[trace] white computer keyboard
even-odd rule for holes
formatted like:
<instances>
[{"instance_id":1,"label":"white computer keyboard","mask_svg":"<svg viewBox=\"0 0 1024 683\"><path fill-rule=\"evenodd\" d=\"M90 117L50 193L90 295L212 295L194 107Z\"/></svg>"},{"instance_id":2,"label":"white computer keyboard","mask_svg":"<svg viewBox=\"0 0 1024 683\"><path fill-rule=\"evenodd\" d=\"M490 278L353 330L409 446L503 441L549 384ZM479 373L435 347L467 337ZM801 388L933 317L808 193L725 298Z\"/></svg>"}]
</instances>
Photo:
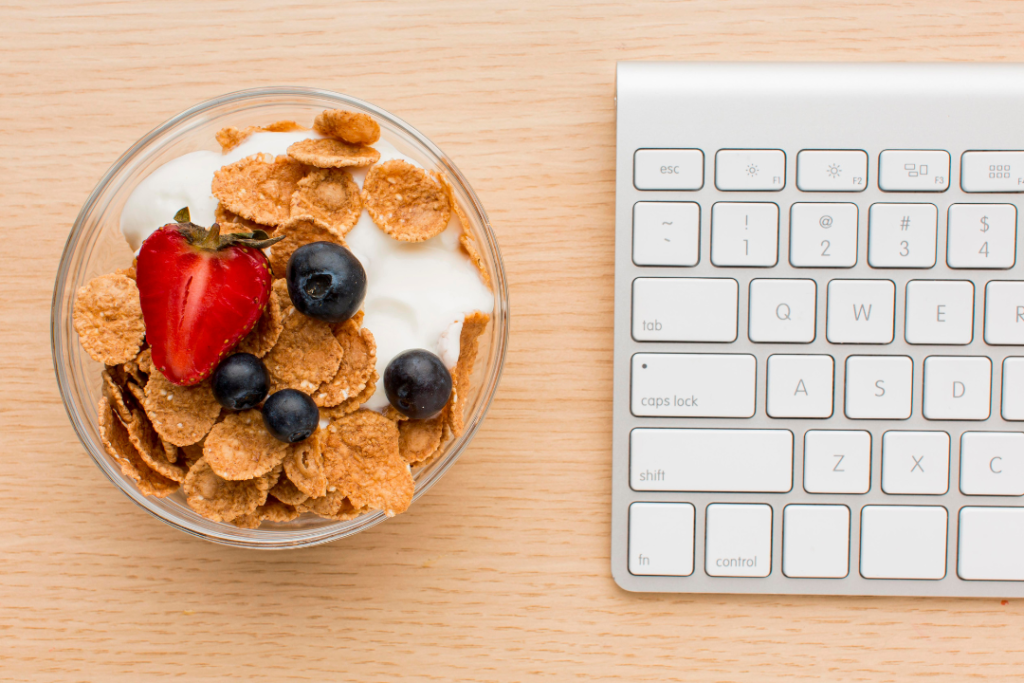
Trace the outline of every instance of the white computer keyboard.
<instances>
[{"instance_id":1,"label":"white computer keyboard","mask_svg":"<svg viewBox=\"0 0 1024 683\"><path fill-rule=\"evenodd\" d=\"M1024 180L1024 67L987 65L830 65L625 63L618 66L612 569L619 586L636 591L977 596L1024 596L1024 252L1017 231Z\"/></svg>"}]
</instances>

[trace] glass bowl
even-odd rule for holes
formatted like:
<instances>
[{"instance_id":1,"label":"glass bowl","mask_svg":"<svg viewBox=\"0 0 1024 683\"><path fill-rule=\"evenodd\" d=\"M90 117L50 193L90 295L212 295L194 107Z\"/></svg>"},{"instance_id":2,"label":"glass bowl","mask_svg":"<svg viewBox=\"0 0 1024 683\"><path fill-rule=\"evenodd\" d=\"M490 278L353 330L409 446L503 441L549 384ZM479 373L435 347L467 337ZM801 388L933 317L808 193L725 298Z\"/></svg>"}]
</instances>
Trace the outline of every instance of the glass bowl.
<instances>
[{"instance_id":1,"label":"glass bowl","mask_svg":"<svg viewBox=\"0 0 1024 683\"><path fill-rule=\"evenodd\" d=\"M286 524L265 522L259 529L247 530L203 518L188 507L180 490L166 499L142 496L133 481L122 475L119 465L107 454L98 433L96 405L101 397L101 365L91 359L78 342L71 315L75 292L92 278L130 265L133 254L118 228L122 207L138 183L166 161L199 149L220 150L213 135L224 126L240 127L289 119L308 124L324 109L339 108L367 113L379 123L382 137L429 170L443 171L451 181L457 198L473 225L467 226L475 238L491 280L494 302L491 325L480 341L480 349L466 410L466 428L461 436L444 444L442 452L425 466L414 470L415 487L414 502L442 477L468 445L485 416L497 387L506 356L509 308L507 282L497 242L483 207L461 173L441 150L404 121L368 103L330 91L295 87L271 87L236 92L193 106L147 134L117 160L93 190L76 219L62 255L56 279L51 312L51 341L55 371L64 406L82 444L106 477L143 509L176 529L213 542L241 547L279 549L311 546L353 535L387 519L382 512L372 512L342 523L306 514ZM405 514L415 514L415 504Z\"/></svg>"}]
</instances>

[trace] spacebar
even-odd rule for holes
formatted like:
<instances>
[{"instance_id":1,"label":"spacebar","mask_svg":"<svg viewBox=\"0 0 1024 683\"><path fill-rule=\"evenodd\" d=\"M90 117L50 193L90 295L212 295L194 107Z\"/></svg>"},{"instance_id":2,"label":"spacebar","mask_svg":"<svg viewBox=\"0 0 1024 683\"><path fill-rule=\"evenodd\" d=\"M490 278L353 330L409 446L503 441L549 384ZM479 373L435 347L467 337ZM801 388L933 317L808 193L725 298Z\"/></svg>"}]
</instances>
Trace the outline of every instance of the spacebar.
<instances>
[{"instance_id":1,"label":"spacebar","mask_svg":"<svg viewBox=\"0 0 1024 683\"><path fill-rule=\"evenodd\" d=\"M640 491L777 492L786 492L792 489L793 434L787 430L666 429L665 429L636 428L630 434L630 479L632 489Z\"/></svg>"}]
</instances>

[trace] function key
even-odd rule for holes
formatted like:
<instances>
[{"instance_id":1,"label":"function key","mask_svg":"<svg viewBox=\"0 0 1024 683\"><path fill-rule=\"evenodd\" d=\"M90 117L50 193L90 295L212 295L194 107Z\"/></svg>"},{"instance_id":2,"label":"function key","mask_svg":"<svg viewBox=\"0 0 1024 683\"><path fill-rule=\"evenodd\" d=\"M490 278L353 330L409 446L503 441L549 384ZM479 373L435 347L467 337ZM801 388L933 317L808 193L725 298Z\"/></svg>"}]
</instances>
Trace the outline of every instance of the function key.
<instances>
[{"instance_id":1,"label":"function key","mask_svg":"<svg viewBox=\"0 0 1024 683\"><path fill-rule=\"evenodd\" d=\"M890 192L899 191L945 192L949 186L950 154L942 150L886 150L881 153L879 159L879 189Z\"/></svg>"},{"instance_id":2,"label":"function key","mask_svg":"<svg viewBox=\"0 0 1024 683\"><path fill-rule=\"evenodd\" d=\"M784 152L780 150L719 150L716 155L715 180L717 189L724 191L778 191L784 189L786 160Z\"/></svg>"},{"instance_id":3,"label":"function key","mask_svg":"<svg viewBox=\"0 0 1024 683\"><path fill-rule=\"evenodd\" d=\"M693 571L695 508L690 503L633 503L629 509L629 571L636 575L689 576Z\"/></svg>"},{"instance_id":4,"label":"function key","mask_svg":"<svg viewBox=\"0 0 1024 683\"><path fill-rule=\"evenodd\" d=\"M703 186L704 174L704 156L702 151L697 149L643 149L635 151L634 162L634 184L637 190L699 190Z\"/></svg>"},{"instance_id":5,"label":"function key","mask_svg":"<svg viewBox=\"0 0 1024 683\"><path fill-rule=\"evenodd\" d=\"M843 192L861 192L867 187L868 155L862 150L804 150L799 152L797 162L797 186L802 191Z\"/></svg>"},{"instance_id":6,"label":"function key","mask_svg":"<svg viewBox=\"0 0 1024 683\"><path fill-rule=\"evenodd\" d=\"M963 153L961 161L961 186L964 192L1024 192L1024 151L975 151Z\"/></svg>"}]
</instances>

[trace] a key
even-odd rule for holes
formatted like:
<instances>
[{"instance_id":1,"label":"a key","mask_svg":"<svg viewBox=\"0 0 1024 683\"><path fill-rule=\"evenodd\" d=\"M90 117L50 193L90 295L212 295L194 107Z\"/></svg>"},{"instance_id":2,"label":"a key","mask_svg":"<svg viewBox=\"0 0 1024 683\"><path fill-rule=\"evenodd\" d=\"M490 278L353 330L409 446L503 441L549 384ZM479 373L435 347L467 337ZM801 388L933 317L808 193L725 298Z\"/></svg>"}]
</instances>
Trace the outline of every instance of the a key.
<instances>
[{"instance_id":1,"label":"a key","mask_svg":"<svg viewBox=\"0 0 1024 683\"><path fill-rule=\"evenodd\" d=\"M793 434L787 430L703 429L661 429L635 428L630 435L630 483L633 490L646 491L788 492L792 487L793 455Z\"/></svg>"},{"instance_id":2,"label":"a key","mask_svg":"<svg viewBox=\"0 0 1024 683\"><path fill-rule=\"evenodd\" d=\"M869 232L868 261L871 266L877 268L932 268L936 261L937 207L933 204L892 204L878 203L871 206L869 212Z\"/></svg>"},{"instance_id":3,"label":"a key","mask_svg":"<svg viewBox=\"0 0 1024 683\"><path fill-rule=\"evenodd\" d=\"M828 309L826 325L827 340L833 343L887 344L893 341L895 295L895 284L889 280L831 280L828 286Z\"/></svg>"},{"instance_id":4,"label":"a key","mask_svg":"<svg viewBox=\"0 0 1024 683\"><path fill-rule=\"evenodd\" d=\"M768 358L767 371L767 413L774 418L826 418L831 416L833 408L833 393L834 359L827 355L773 355Z\"/></svg>"},{"instance_id":5,"label":"a key","mask_svg":"<svg viewBox=\"0 0 1024 683\"><path fill-rule=\"evenodd\" d=\"M754 342L781 342L810 343L815 339L816 284L813 280L755 279L750 283L748 336Z\"/></svg>"},{"instance_id":6,"label":"a key","mask_svg":"<svg viewBox=\"0 0 1024 683\"><path fill-rule=\"evenodd\" d=\"M947 493L949 485L949 459L950 445L949 434L941 432L886 431L882 440L882 490L888 494L930 494L937 495Z\"/></svg>"},{"instance_id":7,"label":"a key","mask_svg":"<svg viewBox=\"0 0 1024 683\"><path fill-rule=\"evenodd\" d=\"M1015 263L1017 211L1013 204L954 204L948 208L947 241L947 264L952 268L986 268L990 269L1011 268Z\"/></svg>"},{"instance_id":8,"label":"a key","mask_svg":"<svg viewBox=\"0 0 1024 683\"><path fill-rule=\"evenodd\" d=\"M711 259L714 266L746 266L767 267L774 266L778 259L778 235L779 209L775 203L747 203L717 202L712 207Z\"/></svg>"},{"instance_id":9,"label":"a key","mask_svg":"<svg viewBox=\"0 0 1024 683\"><path fill-rule=\"evenodd\" d=\"M958 575L964 580L991 580L1024 581L1024 508L988 507L964 507L960 509L958 569Z\"/></svg>"},{"instance_id":10,"label":"a key","mask_svg":"<svg viewBox=\"0 0 1024 683\"><path fill-rule=\"evenodd\" d=\"M974 304L974 284L968 281L934 280L915 280L907 283L906 294L906 314L905 337L909 344L950 344L967 345L973 338Z\"/></svg>"},{"instance_id":11,"label":"a key","mask_svg":"<svg viewBox=\"0 0 1024 683\"><path fill-rule=\"evenodd\" d=\"M699 190L703 185L704 161L703 151L696 149L640 149L634 153L634 186L639 190Z\"/></svg>"},{"instance_id":12,"label":"a key","mask_svg":"<svg viewBox=\"0 0 1024 683\"><path fill-rule=\"evenodd\" d=\"M690 576L693 572L695 525L695 510L693 505L688 503L633 503L629 509L629 572L638 575Z\"/></svg>"},{"instance_id":13,"label":"a key","mask_svg":"<svg viewBox=\"0 0 1024 683\"><path fill-rule=\"evenodd\" d=\"M870 579L942 579L945 575L946 564L947 512L944 507L920 506L875 506L862 507L861 520L861 539L860 570L863 577Z\"/></svg>"},{"instance_id":14,"label":"a key","mask_svg":"<svg viewBox=\"0 0 1024 683\"><path fill-rule=\"evenodd\" d=\"M866 188L868 158L865 152L858 150L803 150L798 153L797 164L797 186L802 191L849 192L861 192Z\"/></svg>"},{"instance_id":15,"label":"a key","mask_svg":"<svg viewBox=\"0 0 1024 683\"><path fill-rule=\"evenodd\" d=\"M870 485L871 459L871 434L866 431L824 430L810 430L805 433L804 444L804 489L810 493L864 494L868 492Z\"/></svg>"},{"instance_id":16,"label":"a key","mask_svg":"<svg viewBox=\"0 0 1024 683\"><path fill-rule=\"evenodd\" d=\"M770 575L772 548L772 507L760 504L712 504L707 507L706 522L705 571L709 576L731 576L764 577Z\"/></svg>"},{"instance_id":17,"label":"a key","mask_svg":"<svg viewBox=\"0 0 1024 683\"><path fill-rule=\"evenodd\" d=\"M986 284L985 299L985 331L984 338L987 343L993 345L1024 345L1024 282L1008 281L993 281Z\"/></svg>"},{"instance_id":18,"label":"a key","mask_svg":"<svg viewBox=\"0 0 1024 683\"><path fill-rule=\"evenodd\" d=\"M924 390L923 413L927 419L940 420L986 420L990 413L992 363L988 357L953 357L931 356L924 361Z\"/></svg>"},{"instance_id":19,"label":"a key","mask_svg":"<svg viewBox=\"0 0 1024 683\"><path fill-rule=\"evenodd\" d=\"M846 388L845 415L852 419L908 419L911 414L913 363L908 356L848 356L846 364Z\"/></svg>"},{"instance_id":20,"label":"a key","mask_svg":"<svg viewBox=\"0 0 1024 683\"><path fill-rule=\"evenodd\" d=\"M783 512L783 573L789 578L844 578L849 571L850 509L843 505L787 505Z\"/></svg>"},{"instance_id":21,"label":"a key","mask_svg":"<svg viewBox=\"0 0 1024 683\"><path fill-rule=\"evenodd\" d=\"M782 150L764 150L732 149L730 150L719 150L716 154L715 182L717 189L725 191L779 191L785 186L786 157Z\"/></svg>"},{"instance_id":22,"label":"a key","mask_svg":"<svg viewBox=\"0 0 1024 683\"><path fill-rule=\"evenodd\" d=\"M737 338L737 317L738 283L730 278L636 278L633 283L632 334L637 341L730 342Z\"/></svg>"},{"instance_id":23,"label":"a key","mask_svg":"<svg viewBox=\"0 0 1024 683\"><path fill-rule=\"evenodd\" d=\"M960 490L966 495L993 495L1016 496L1024 495L1024 433L1016 432L965 432L961 438L961 451Z\"/></svg>"},{"instance_id":24,"label":"a key","mask_svg":"<svg viewBox=\"0 0 1024 683\"><path fill-rule=\"evenodd\" d=\"M796 267L848 268L857 264L858 208L855 203L794 203L791 208L790 219L790 264Z\"/></svg>"},{"instance_id":25,"label":"a key","mask_svg":"<svg viewBox=\"0 0 1024 683\"><path fill-rule=\"evenodd\" d=\"M879 188L884 191L893 192L901 191L942 192L949 188L950 154L943 150L886 150L879 155Z\"/></svg>"},{"instance_id":26,"label":"a key","mask_svg":"<svg viewBox=\"0 0 1024 683\"><path fill-rule=\"evenodd\" d=\"M745 354L658 354L638 353L631 358L631 410L635 416L675 416L748 418L754 415L756 364L754 356Z\"/></svg>"},{"instance_id":27,"label":"a key","mask_svg":"<svg viewBox=\"0 0 1024 683\"><path fill-rule=\"evenodd\" d=\"M688 267L697 265L699 258L700 211L698 204L691 202L637 202L633 208L633 260L636 265L647 266L679 266Z\"/></svg>"},{"instance_id":28,"label":"a key","mask_svg":"<svg viewBox=\"0 0 1024 683\"><path fill-rule=\"evenodd\" d=\"M1024 421L1024 358L1018 357L1011 357L1003 360L1001 414L1004 420Z\"/></svg>"},{"instance_id":29,"label":"a key","mask_svg":"<svg viewBox=\"0 0 1024 683\"><path fill-rule=\"evenodd\" d=\"M1024 192L1024 151L971 151L963 153L961 160L961 186L964 192Z\"/></svg>"}]
</instances>

